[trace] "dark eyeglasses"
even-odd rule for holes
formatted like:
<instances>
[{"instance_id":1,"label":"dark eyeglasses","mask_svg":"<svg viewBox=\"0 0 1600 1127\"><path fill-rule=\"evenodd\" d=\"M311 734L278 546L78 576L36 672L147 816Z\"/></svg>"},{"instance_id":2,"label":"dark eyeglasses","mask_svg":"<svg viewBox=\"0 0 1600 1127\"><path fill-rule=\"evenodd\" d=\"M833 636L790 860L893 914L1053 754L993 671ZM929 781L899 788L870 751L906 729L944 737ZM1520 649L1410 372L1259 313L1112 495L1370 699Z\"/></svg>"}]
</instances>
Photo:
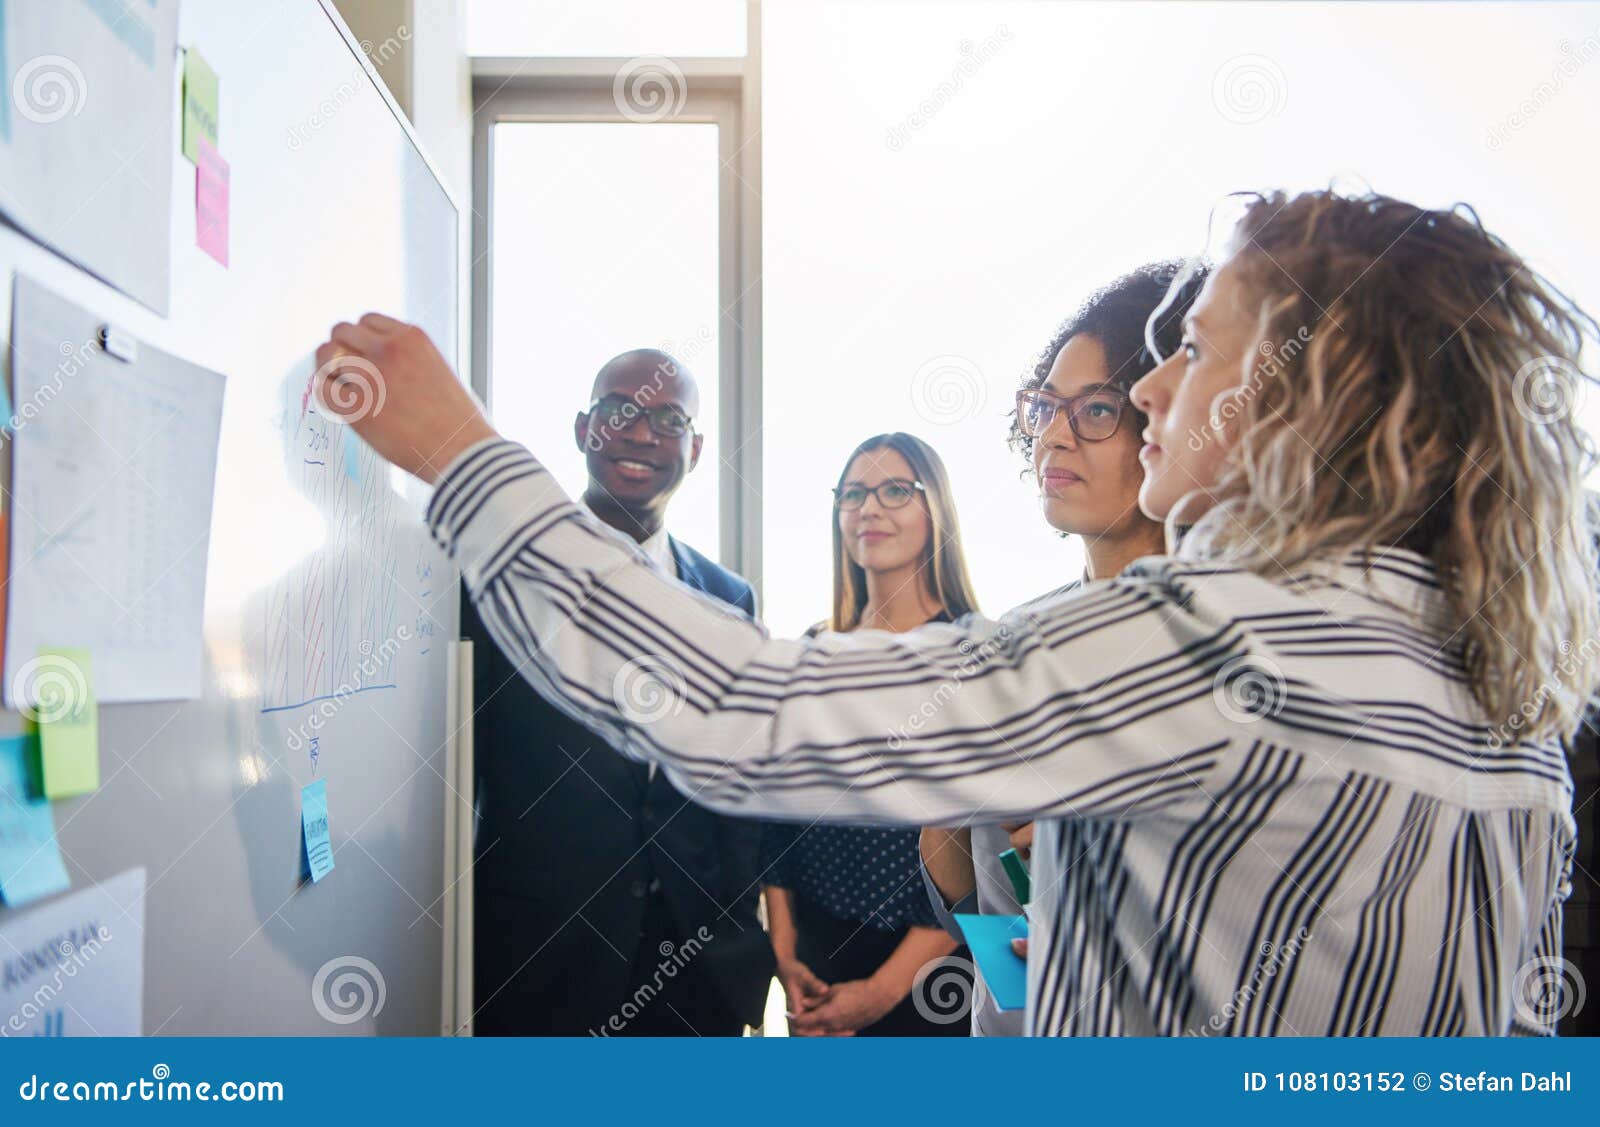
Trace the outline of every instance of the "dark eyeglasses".
<instances>
[{"instance_id":1,"label":"dark eyeglasses","mask_svg":"<svg viewBox=\"0 0 1600 1127\"><path fill-rule=\"evenodd\" d=\"M919 491L925 491L923 484L918 481L902 479L890 479L869 488L855 482L833 490L837 507L841 510L852 511L862 508L869 496L876 496L881 506L886 509L905 507Z\"/></svg>"},{"instance_id":2,"label":"dark eyeglasses","mask_svg":"<svg viewBox=\"0 0 1600 1127\"><path fill-rule=\"evenodd\" d=\"M1018 392L1016 397L1018 426L1023 435L1031 438L1038 437L1048 428L1058 412L1064 412L1074 435L1083 442L1096 442L1112 437L1132 404L1125 392L1109 388L1066 398L1041 389L1028 389Z\"/></svg>"},{"instance_id":3,"label":"dark eyeglasses","mask_svg":"<svg viewBox=\"0 0 1600 1127\"><path fill-rule=\"evenodd\" d=\"M589 407L588 412L591 428L597 424L605 431L620 432L629 429L639 417L644 417L653 434L670 438L681 437L692 430L693 424L689 416L672 406L643 407L628 398L608 397L594 401Z\"/></svg>"}]
</instances>

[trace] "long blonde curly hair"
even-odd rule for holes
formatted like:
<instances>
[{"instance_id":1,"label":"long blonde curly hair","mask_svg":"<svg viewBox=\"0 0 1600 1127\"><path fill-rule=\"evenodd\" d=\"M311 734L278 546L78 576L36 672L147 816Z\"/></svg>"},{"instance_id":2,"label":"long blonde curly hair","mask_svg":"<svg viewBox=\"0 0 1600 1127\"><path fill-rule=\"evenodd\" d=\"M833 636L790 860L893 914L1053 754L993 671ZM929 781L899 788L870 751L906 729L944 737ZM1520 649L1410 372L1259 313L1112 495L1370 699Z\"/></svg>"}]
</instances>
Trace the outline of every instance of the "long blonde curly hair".
<instances>
[{"instance_id":1,"label":"long blonde curly hair","mask_svg":"<svg viewBox=\"0 0 1600 1127\"><path fill-rule=\"evenodd\" d=\"M1241 414L1210 509L1191 529L1185 547L1266 573L1339 551L1400 546L1431 557L1456 618L1448 645L1460 645L1475 697L1495 729L1514 733L1504 742L1571 736L1596 690L1600 629L1593 523L1583 484L1596 450L1572 415L1585 379L1579 360L1585 341L1600 338L1595 321L1484 228L1469 207L1429 211L1389 197L1320 192L1252 197L1235 230L1229 256L1260 315L1243 391L1231 407ZM1262 360L1271 356L1271 378L1262 378Z\"/></svg>"}]
</instances>

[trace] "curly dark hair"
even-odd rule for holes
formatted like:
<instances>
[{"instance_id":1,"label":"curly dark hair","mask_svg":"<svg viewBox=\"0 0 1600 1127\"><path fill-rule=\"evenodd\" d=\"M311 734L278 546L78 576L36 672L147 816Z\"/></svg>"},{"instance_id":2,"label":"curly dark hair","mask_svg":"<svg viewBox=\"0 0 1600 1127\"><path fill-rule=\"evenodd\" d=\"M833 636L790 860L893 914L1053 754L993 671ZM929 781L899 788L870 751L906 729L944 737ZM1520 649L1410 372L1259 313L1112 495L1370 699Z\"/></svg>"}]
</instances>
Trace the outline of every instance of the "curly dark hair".
<instances>
[{"instance_id":1,"label":"curly dark hair","mask_svg":"<svg viewBox=\"0 0 1600 1127\"><path fill-rule=\"evenodd\" d=\"M1182 338L1182 322L1208 274L1204 266L1173 260L1145 264L1093 293L1074 314L1061 323L1049 344L1039 353L1021 389L1042 387L1063 347L1075 336L1090 335L1100 342L1111 370L1110 383L1125 391L1156 366L1160 358L1176 352ZM1022 433L1013 409L1008 442L1032 466L1032 439ZM1147 323L1160 309L1160 316L1149 328L1160 357L1151 354L1147 345ZM1147 423L1142 413L1134 414L1138 429ZM1182 279L1180 287L1168 297L1175 281Z\"/></svg>"}]
</instances>

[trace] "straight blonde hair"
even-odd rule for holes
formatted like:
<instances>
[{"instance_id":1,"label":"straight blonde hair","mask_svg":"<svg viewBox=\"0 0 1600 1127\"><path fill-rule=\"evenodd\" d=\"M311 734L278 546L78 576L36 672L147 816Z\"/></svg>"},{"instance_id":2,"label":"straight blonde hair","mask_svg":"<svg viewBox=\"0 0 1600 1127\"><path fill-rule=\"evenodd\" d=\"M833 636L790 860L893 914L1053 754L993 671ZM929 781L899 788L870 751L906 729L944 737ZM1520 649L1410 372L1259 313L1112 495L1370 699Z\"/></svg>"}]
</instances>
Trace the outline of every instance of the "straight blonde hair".
<instances>
[{"instance_id":1,"label":"straight blonde hair","mask_svg":"<svg viewBox=\"0 0 1600 1127\"><path fill-rule=\"evenodd\" d=\"M929 444L907 432L890 432L866 439L849 454L836 485L842 487L852 464L863 453L892 448L905 459L920 484L930 517L930 536L919 571L932 594L949 617L955 619L979 609L967 568L948 475L942 460ZM833 565L833 597L828 629L840 633L858 628L867 597L865 571L849 557L839 525L836 503L832 523Z\"/></svg>"}]
</instances>

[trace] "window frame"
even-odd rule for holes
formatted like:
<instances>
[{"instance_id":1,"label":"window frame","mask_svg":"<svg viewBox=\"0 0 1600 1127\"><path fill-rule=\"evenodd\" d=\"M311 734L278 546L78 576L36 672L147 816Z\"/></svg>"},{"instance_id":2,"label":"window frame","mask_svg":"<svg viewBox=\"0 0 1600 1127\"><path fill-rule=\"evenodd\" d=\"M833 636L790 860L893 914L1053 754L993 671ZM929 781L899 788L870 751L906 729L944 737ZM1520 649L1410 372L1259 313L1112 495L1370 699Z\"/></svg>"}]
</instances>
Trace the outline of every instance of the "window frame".
<instances>
[{"instance_id":1,"label":"window frame","mask_svg":"<svg viewBox=\"0 0 1600 1127\"><path fill-rule=\"evenodd\" d=\"M760 596L762 567L761 170L759 51L759 3L748 4L747 53L743 58L677 58L670 61L683 75L685 96L680 107L656 124L711 123L718 127L719 466L719 550L723 562L749 579ZM472 60L473 134L471 385L493 411L492 335L494 126L511 122L630 122L612 95L617 77L639 63L635 58L527 58L482 56Z\"/></svg>"}]
</instances>

